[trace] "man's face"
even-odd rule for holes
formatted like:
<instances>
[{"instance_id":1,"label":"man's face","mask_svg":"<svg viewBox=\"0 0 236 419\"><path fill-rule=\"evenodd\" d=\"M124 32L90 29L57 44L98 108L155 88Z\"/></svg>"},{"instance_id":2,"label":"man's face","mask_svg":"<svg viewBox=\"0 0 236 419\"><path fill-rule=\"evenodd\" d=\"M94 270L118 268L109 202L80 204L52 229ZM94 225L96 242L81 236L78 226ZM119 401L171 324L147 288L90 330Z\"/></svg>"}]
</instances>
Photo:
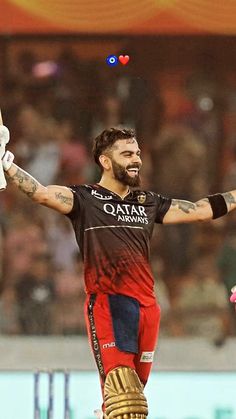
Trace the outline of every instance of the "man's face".
<instances>
[{"instance_id":1,"label":"man's face","mask_svg":"<svg viewBox=\"0 0 236 419\"><path fill-rule=\"evenodd\" d=\"M129 139L124 139L116 141L112 148L112 152L110 157L112 166L113 173L113 177L124 185L132 187L136 187L140 186L140 180L139 171L142 165L142 162L140 156L140 150L137 142L135 138Z\"/></svg>"}]
</instances>

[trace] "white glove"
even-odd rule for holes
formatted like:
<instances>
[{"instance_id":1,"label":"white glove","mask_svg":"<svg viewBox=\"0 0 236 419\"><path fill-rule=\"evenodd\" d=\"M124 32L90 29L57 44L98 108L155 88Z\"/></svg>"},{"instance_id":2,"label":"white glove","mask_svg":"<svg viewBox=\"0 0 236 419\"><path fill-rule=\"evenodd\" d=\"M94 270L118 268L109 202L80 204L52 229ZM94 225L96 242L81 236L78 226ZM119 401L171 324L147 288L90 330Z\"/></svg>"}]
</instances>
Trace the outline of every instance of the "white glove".
<instances>
[{"instance_id":1,"label":"white glove","mask_svg":"<svg viewBox=\"0 0 236 419\"><path fill-rule=\"evenodd\" d=\"M7 127L3 125L0 125L0 159L1 157L1 160L5 153L5 149L6 145L9 141L10 139L10 135L9 131Z\"/></svg>"},{"instance_id":2,"label":"white glove","mask_svg":"<svg viewBox=\"0 0 236 419\"><path fill-rule=\"evenodd\" d=\"M8 150L7 150L4 155L2 159L2 164L4 171L8 171L10 168L14 160L14 154Z\"/></svg>"},{"instance_id":3,"label":"white glove","mask_svg":"<svg viewBox=\"0 0 236 419\"><path fill-rule=\"evenodd\" d=\"M5 154L5 148L10 139L10 135L9 131L7 127L3 125L0 125L0 159L2 159ZM6 180L4 174L3 168L3 164L1 162L0 167L0 190L4 190L6 187Z\"/></svg>"}]
</instances>

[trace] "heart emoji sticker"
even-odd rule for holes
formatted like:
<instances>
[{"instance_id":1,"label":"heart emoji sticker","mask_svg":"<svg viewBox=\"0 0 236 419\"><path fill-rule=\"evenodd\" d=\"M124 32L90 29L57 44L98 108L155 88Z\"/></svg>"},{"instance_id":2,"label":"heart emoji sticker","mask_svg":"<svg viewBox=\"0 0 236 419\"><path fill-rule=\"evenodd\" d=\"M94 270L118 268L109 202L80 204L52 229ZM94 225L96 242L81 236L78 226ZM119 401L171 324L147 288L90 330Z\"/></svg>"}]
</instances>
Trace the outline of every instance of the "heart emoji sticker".
<instances>
[{"instance_id":1,"label":"heart emoji sticker","mask_svg":"<svg viewBox=\"0 0 236 419\"><path fill-rule=\"evenodd\" d=\"M120 55L119 58L120 63L124 65L126 65L129 61L130 57L127 55L123 56L125 55Z\"/></svg>"}]
</instances>

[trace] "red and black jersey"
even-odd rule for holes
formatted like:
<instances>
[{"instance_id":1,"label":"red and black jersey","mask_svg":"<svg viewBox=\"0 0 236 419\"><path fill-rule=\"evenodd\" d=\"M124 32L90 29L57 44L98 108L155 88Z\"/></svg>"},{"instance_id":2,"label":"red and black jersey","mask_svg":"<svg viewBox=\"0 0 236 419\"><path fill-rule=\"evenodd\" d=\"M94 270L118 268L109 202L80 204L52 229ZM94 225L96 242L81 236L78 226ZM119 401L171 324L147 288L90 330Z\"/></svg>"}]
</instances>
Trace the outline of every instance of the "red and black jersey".
<instances>
[{"instance_id":1,"label":"red and black jersey","mask_svg":"<svg viewBox=\"0 0 236 419\"><path fill-rule=\"evenodd\" d=\"M150 247L150 241L155 223L162 223L163 218L170 206L172 200L151 192L136 190L131 192L123 199L116 194L96 184L97 185L82 185L70 187L74 194L74 203L72 211L68 215L73 225L77 242L79 246L84 260L85 278L85 289L88 294L96 293L121 294L135 298L144 306L148 306L154 303L154 280L149 259Z\"/></svg>"}]
</instances>

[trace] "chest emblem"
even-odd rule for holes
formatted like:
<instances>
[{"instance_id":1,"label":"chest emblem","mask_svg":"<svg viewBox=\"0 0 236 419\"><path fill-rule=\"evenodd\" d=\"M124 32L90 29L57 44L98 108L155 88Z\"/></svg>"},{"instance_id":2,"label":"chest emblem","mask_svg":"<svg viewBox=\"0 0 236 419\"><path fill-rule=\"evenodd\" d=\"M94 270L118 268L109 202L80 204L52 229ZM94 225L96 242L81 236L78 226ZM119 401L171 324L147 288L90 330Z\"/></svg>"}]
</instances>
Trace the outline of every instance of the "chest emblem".
<instances>
[{"instance_id":1,"label":"chest emblem","mask_svg":"<svg viewBox=\"0 0 236 419\"><path fill-rule=\"evenodd\" d=\"M138 202L141 204L145 203L146 199L146 194L144 193L140 193L137 197Z\"/></svg>"}]
</instances>

